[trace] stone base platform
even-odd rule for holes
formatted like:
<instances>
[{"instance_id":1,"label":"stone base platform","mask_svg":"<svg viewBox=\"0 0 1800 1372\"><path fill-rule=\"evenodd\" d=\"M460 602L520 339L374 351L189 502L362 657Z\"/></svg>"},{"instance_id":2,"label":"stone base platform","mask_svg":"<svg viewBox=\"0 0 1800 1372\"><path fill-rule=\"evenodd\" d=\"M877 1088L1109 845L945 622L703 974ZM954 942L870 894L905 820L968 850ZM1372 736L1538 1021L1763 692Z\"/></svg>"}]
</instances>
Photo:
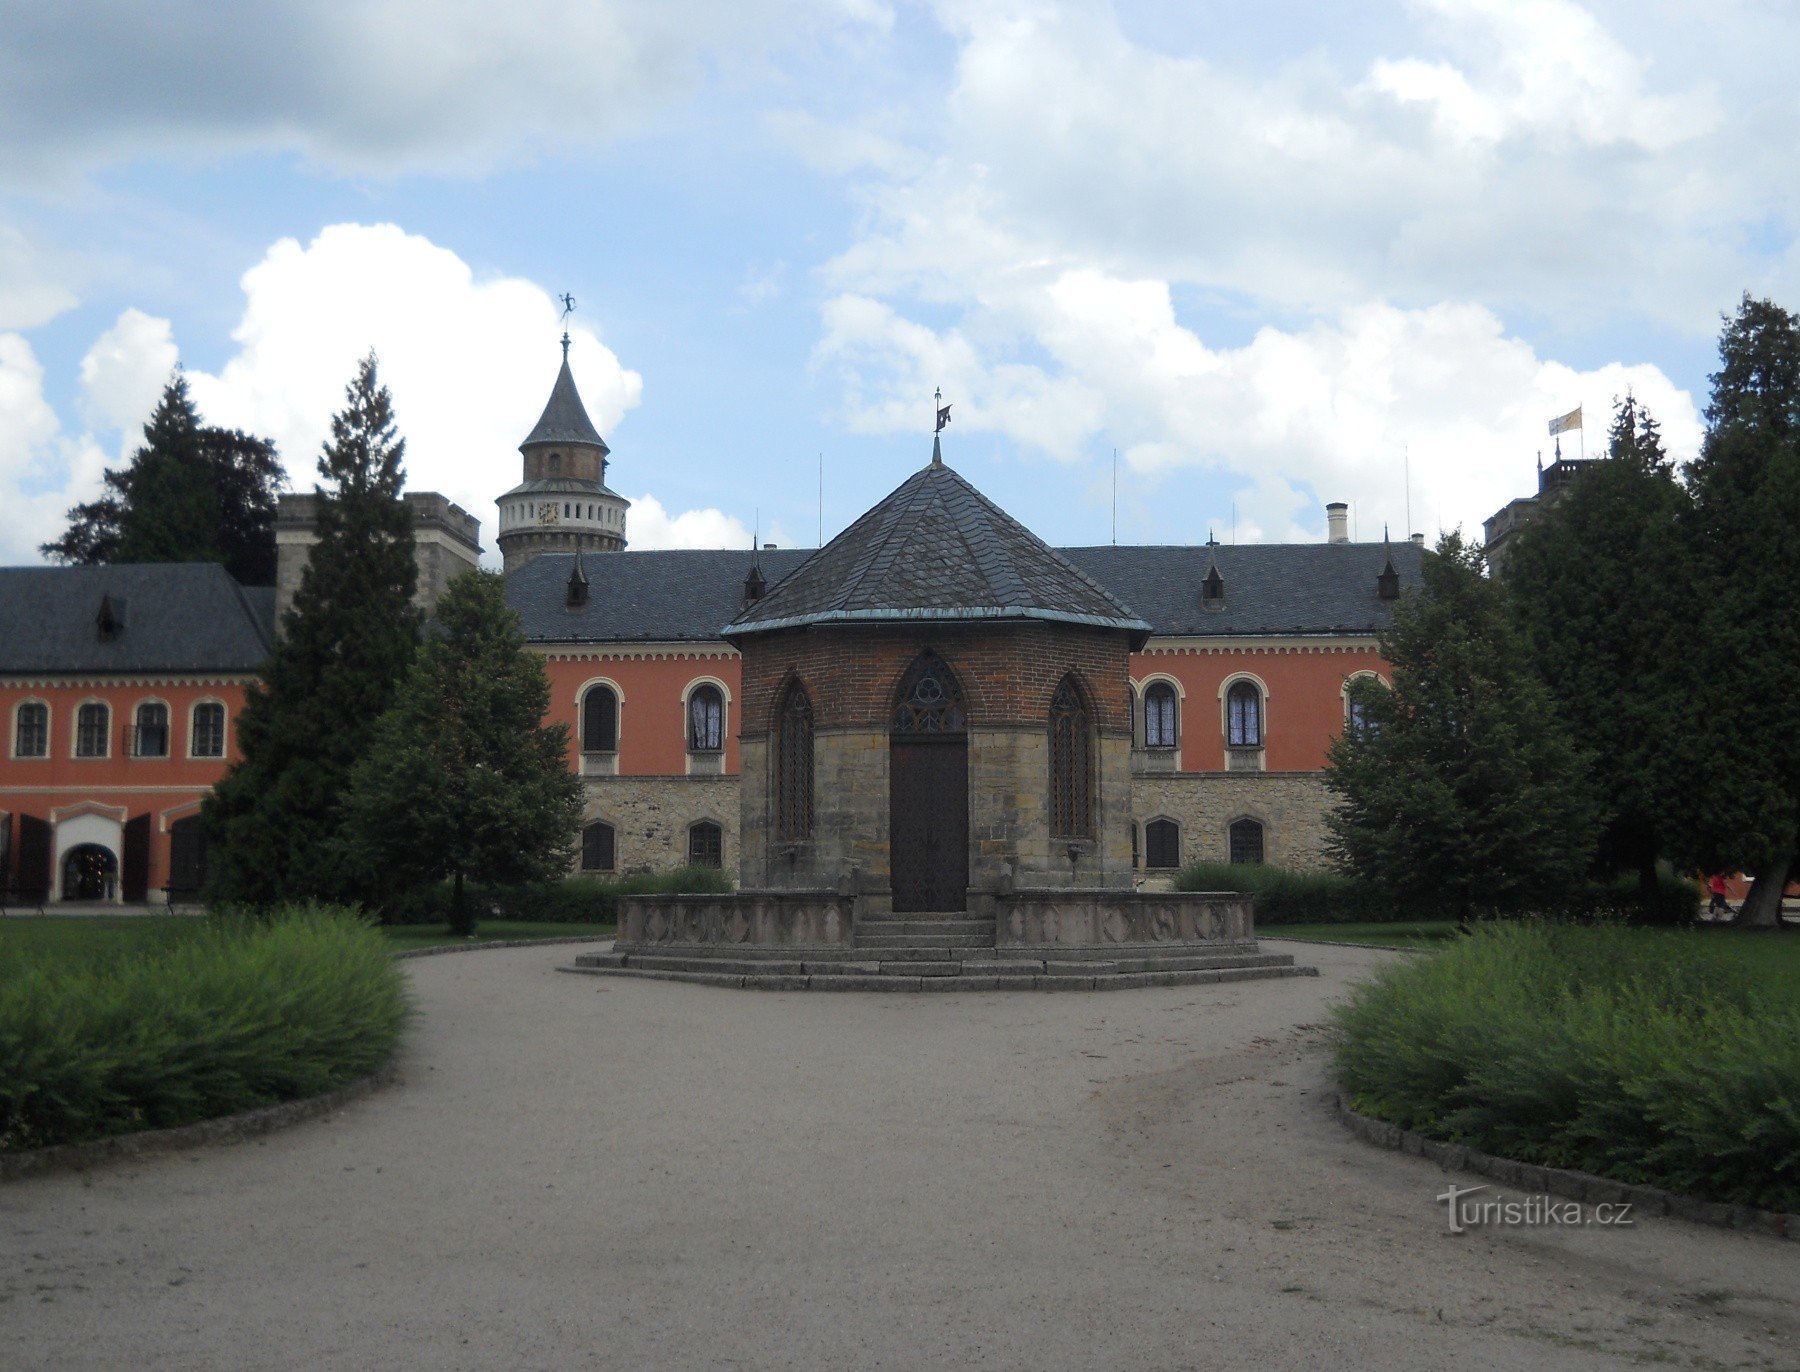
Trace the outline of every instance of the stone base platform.
<instances>
[{"instance_id":1,"label":"stone base platform","mask_svg":"<svg viewBox=\"0 0 1800 1372\"><path fill-rule=\"evenodd\" d=\"M1063 948L1029 954L992 948L916 944L870 948L809 950L662 946L653 951L619 951L581 954L564 972L691 982L747 989L881 991L1098 990L1187 985L1318 974L1314 968L1296 966L1292 955L1265 953L1250 941L1204 949L1170 949L1156 952Z\"/></svg>"}]
</instances>

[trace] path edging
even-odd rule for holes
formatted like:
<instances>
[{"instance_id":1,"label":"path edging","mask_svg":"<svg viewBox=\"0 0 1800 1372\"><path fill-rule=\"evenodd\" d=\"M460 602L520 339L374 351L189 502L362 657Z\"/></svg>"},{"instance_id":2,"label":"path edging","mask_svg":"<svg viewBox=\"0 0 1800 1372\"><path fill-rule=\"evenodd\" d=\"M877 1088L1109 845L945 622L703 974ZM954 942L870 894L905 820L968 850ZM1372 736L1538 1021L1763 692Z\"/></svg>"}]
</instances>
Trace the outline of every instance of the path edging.
<instances>
[{"instance_id":1,"label":"path edging","mask_svg":"<svg viewBox=\"0 0 1800 1372\"><path fill-rule=\"evenodd\" d=\"M395 951L391 956L398 961L430 956L527 947L609 942L614 936L586 935L469 942Z\"/></svg>"},{"instance_id":2,"label":"path edging","mask_svg":"<svg viewBox=\"0 0 1800 1372\"><path fill-rule=\"evenodd\" d=\"M1490 1155L1470 1147L1437 1140L1355 1111L1344 1092L1336 1093L1336 1110L1340 1123L1367 1143L1431 1160L1446 1169L1468 1171L1520 1189L1551 1194L1588 1205L1631 1204L1638 1214L1671 1217L1696 1223L1749 1231L1780 1239L1800 1238L1800 1216L1743 1205L1706 1201L1648 1185L1630 1184L1578 1171L1553 1168Z\"/></svg>"},{"instance_id":3,"label":"path edging","mask_svg":"<svg viewBox=\"0 0 1800 1372\"><path fill-rule=\"evenodd\" d=\"M393 1082L399 1074L392 1062L345 1086L321 1094L171 1128L126 1133L80 1143L53 1145L23 1152L0 1153L0 1182L70 1170L82 1170L94 1164L212 1144L238 1142L324 1116Z\"/></svg>"}]
</instances>

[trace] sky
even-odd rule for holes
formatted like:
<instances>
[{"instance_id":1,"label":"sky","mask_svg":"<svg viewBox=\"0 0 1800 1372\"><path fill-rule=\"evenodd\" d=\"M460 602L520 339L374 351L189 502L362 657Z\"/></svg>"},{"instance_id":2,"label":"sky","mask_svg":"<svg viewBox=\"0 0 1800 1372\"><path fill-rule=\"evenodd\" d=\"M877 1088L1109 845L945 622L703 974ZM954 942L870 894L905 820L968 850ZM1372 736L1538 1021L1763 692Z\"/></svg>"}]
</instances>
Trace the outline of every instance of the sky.
<instances>
[{"instance_id":1,"label":"sky","mask_svg":"<svg viewBox=\"0 0 1800 1372\"><path fill-rule=\"evenodd\" d=\"M833 535L929 458L936 391L952 406L945 459L1054 545L1321 539L1326 501L1349 501L1355 536L1467 530L1534 484L1550 418L1583 407L1565 454L1598 451L1613 401L1631 389L1659 420L1676 457L1696 453L1721 318L1746 291L1800 309L1799 8L1780 1L1433 0L1325 6L1281 0L937 0L258 0L92 0L78 7L0 0L0 563L27 564L131 450L173 366L184 367L205 420L274 438L295 489L311 489L320 442L358 359L373 348L394 399L412 489L440 489L495 530L494 498L520 478L518 451L556 376L565 292L576 382L613 452L609 484L632 500L631 547L809 545Z\"/></svg>"}]
</instances>

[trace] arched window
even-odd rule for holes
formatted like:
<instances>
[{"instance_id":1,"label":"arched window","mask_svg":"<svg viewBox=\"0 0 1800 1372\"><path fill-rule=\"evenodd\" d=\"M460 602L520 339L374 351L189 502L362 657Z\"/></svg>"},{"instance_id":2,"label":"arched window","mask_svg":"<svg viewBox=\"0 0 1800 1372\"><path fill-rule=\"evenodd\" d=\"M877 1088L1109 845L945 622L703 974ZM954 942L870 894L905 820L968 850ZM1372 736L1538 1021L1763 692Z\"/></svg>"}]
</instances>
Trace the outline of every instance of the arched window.
<instances>
[{"instance_id":1,"label":"arched window","mask_svg":"<svg viewBox=\"0 0 1800 1372\"><path fill-rule=\"evenodd\" d=\"M78 758L102 758L109 755L110 709L102 702L88 702L81 705L77 711L75 753Z\"/></svg>"},{"instance_id":2,"label":"arched window","mask_svg":"<svg viewBox=\"0 0 1800 1372\"><path fill-rule=\"evenodd\" d=\"M688 833L688 861L690 865L718 867L722 866L723 848L722 827L713 821L701 821L690 826Z\"/></svg>"},{"instance_id":3,"label":"arched window","mask_svg":"<svg viewBox=\"0 0 1800 1372\"><path fill-rule=\"evenodd\" d=\"M134 732L134 756L146 758L164 758L169 753L169 714L167 706L158 702L144 702L137 707Z\"/></svg>"},{"instance_id":4,"label":"arched window","mask_svg":"<svg viewBox=\"0 0 1800 1372\"><path fill-rule=\"evenodd\" d=\"M1345 685L1345 733L1353 737L1370 736L1378 730L1378 725L1371 719L1369 708L1370 692L1386 688L1380 677L1372 673L1362 673L1348 679Z\"/></svg>"},{"instance_id":5,"label":"arched window","mask_svg":"<svg viewBox=\"0 0 1800 1372\"><path fill-rule=\"evenodd\" d=\"M608 753L617 751L619 714L617 694L606 685L595 685L588 689L582 698L581 725L581 744L583 753Z\"/></svg>"},{"instance_id":6,"label":"arched window","mask_svg":"<svg viewBox=\"0 0 1800 1372\"><path fill-rule=\"evenodd\" d=\"M1167 681L1155 681L1146 688L1143 699L1143 738L1145 747L1155 749L1172 749L1178 745L1178 716L1177 697L1174 689Z\"/></svg>"},{"instance_id":7,"label":"arched window","mask_svg":"<svg viewBox=\"0 0 1800 1372\"><path fill-rule=\"evenodd\" d=\"M724 729L724 700L721 691L715 686L707 684L692 690L688 700L688 746L691 751L714 752L723 749Z\"/></svg>"},{"instance_id":8,"label":"arched window","mask_svg":"<svg viewBox=\"0 0 1800 1372\"><path fill-rule=\"evenodd\" d=\"M1180 832L1178 823L1168 819L1157 819L1149 822L1145 827L1146 868L1155 869L1171 869L1180 867L1179 846Z\"/></svg>"},{"instance_id":9,"label":"arched window","mask_svg":"<svg viewBox=\"0 0 1800 1372\"><path fill-rule=\"evenodd\" d=\"M224 757L226 713L224 705L215 701L204 701L194 705L191 718L190 755L197 758L217 758Z\"/></svg>"},{"instance_id":10,"label":"arched window","mask_svg":"<svg viewBox=\"0 0 1800 1372\"><path fill-rule=\"evenodd\" d=\"M1261 864L1264 860L1264 826L1256 819L1244 818L1232 822L1229 828L1229 858L1233 864Z\"/></svg>"},{"instance_id":11,"label":"arched window","mask_svg":"<svg viewBox=\"0 0 1800 1372\"><path fill-rule=\"evenodd\" d=\"M48 756L49 724L49 706L43 701L26 701L19 706L16 715L14 745L14 756L18 758L43 758Z\"/></svg>"},{"instance_id":12,"label":"arched window","mask_svg":"<svg viewBox=\"0 0 1800 1372\"><path fill-rule=\"evenodd\" d=\"M1093 830L1091 727L1087 708L1073 678L1066 676L1053 697L1049 718L1050 788L1050 815L1052 836L1066 838L1091 838Z\"/></svg>"},{"instance_id":13,"label":"arched window","mask_svg":"<svg viewBox=\"0 0 1800 1372\"><path fill-rule=\"evenodd\" d=\"M1242 680L1233 684L1227 693L1228 746L1235 748L1255 748L1263 746L1263 696L1254 682Z\"/></svg>"},{"instance_id":14,"label":"arched window","mask_svg":"<svg viewBox=\"0 0 1800 1372\"><path fill-rule=\"evenodd\" d=\"M776 833L779 838L792 841L809 839L813 833L814 729L812 709L808 695L798 681L790 683L783 697L778 714L776 746Z\"/></svg>"},{"instance_id":15,"label":"arched window","mask_svg":"<svg viewBox=\"0 0 1800 1372\"><path fill-rule=\"evenodd\" d=\"M588 872L612 872L615 868L615 831L613 825L597 821L585 825L582 830L581 855L581 870Z\"/></svg>"}]
</instances>

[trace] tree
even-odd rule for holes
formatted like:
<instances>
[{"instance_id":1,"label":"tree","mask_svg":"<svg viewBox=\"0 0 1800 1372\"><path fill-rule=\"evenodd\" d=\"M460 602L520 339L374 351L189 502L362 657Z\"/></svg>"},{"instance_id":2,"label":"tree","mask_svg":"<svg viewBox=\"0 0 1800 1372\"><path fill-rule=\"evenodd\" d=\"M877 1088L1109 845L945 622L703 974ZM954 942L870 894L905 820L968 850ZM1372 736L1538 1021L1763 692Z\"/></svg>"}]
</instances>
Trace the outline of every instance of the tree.
<instances>
[{"instance_id":1,"label":"tree","mask_svg":"<svg viewBox=\"0 0 1800 1372\"><path fill-rule=\"evenodd\" d=\"M1324 780L1340 801L1329 817L1330 849L1337 862L1408 901L1445 907L1466 921L1470 916L1555 907L1586 874L1595 827L1584 759L1570 741L1547 691L1532 673L1497 586L1481 574L1481 556L1450 532L1422 562L1423 590L1400 603L1380 645L1392 669L1392 689L1359 680L1351 688L1363 722L1332 741Z\"/></svg>"},{"instance_id":2,"label":"tree","mask_svg":"<svg viewBox=\"0 0 1800 1372\"><path fill-rule=\"evenodd\" d=\"M355 770L346 807L346 838L361 867L406 887L450 878L453 887L451 927L457 933L473 933L474 921L465 898L465 880L517 884L550 879L568 869L580 816L581 786L567 764L568 726L541 722L550 704L549 682L539 660L525 649L517 615L506 607L503 580L496 572L471 571L454 579L439 602L434 632L428 635L393 705L378 725L368 753Z\"/></svg>"},{"instance_id":3,"label":"tree","mask_svg":"<svg viewBox=\"0 0 1800 1372\"><path fill-rule=\"evenodd\" d=\"M1781 896L1800 840L1800 694L1793 685L1800 664L1800 422L1800 319L1772 302L1744 297L1722 332L1701 454L1685 471L1694 497L1684 542L1698 621L1692 651L1695 808L1689 856L1711 870L1737 866L1754 873L1757 881L1740 915L1745 924L1778 927Z\"/></svg>"},{"instance_id":4,"label":"tree","mask_svg":"<svg viewBox=\"0 0 1800 1372\"><path fill-rule=\"evenodd\" d=\"M40 548L47 557L66 563L218 561L243 585L269 585L275 581L274 515L284 475L273 444L238 431L204 426L192 401L184 374L175 371L144 430L145 441L126 467L106 469L102 497L70 509L69 526L61 538Z\"/></svg>"},{"instance_id":5,"label":"tree","mask_svg":"<svg viewBox=\"0 0 1800 1372\"><path fill-rule=\"evenodd\" d=\"M1547 686L1564 723L1598 761L1593 774L1601 824L1597 858L1605 871L1635 870L1645 892L1655 889L1657 861L1671 846L1670 817L1679 812L1686 780L1679 767L1686 713L1673 665L1683 656L1687 604L1678 591L1682 574L1671 558L1686 501L1653 416L1630 393L1616 403L1607 456L1589 466L1522 531L1503 582L1532 664Z\"/></svg>"},{"instance_id":6,"label":"tree","mask_svg":"<svg viewBox=\"0 0 1800 1372\"><path fill-rule=\"evenodd\" d=\"M378 719L391 704L416 648L420 618L411 603L416 581L410 514L402 500L404 442L396 433L389 394L379 383L373 353L360 364L321 456L318 469L330 488L319 487L318 538L258 690L249 693L237 729L243 759L217 785L205 810L213 870L208 897L262 905L283 898L355 899L364 893L342 860L343 797L351 772L366 750Z\"/></svg>"}]
</instances>

